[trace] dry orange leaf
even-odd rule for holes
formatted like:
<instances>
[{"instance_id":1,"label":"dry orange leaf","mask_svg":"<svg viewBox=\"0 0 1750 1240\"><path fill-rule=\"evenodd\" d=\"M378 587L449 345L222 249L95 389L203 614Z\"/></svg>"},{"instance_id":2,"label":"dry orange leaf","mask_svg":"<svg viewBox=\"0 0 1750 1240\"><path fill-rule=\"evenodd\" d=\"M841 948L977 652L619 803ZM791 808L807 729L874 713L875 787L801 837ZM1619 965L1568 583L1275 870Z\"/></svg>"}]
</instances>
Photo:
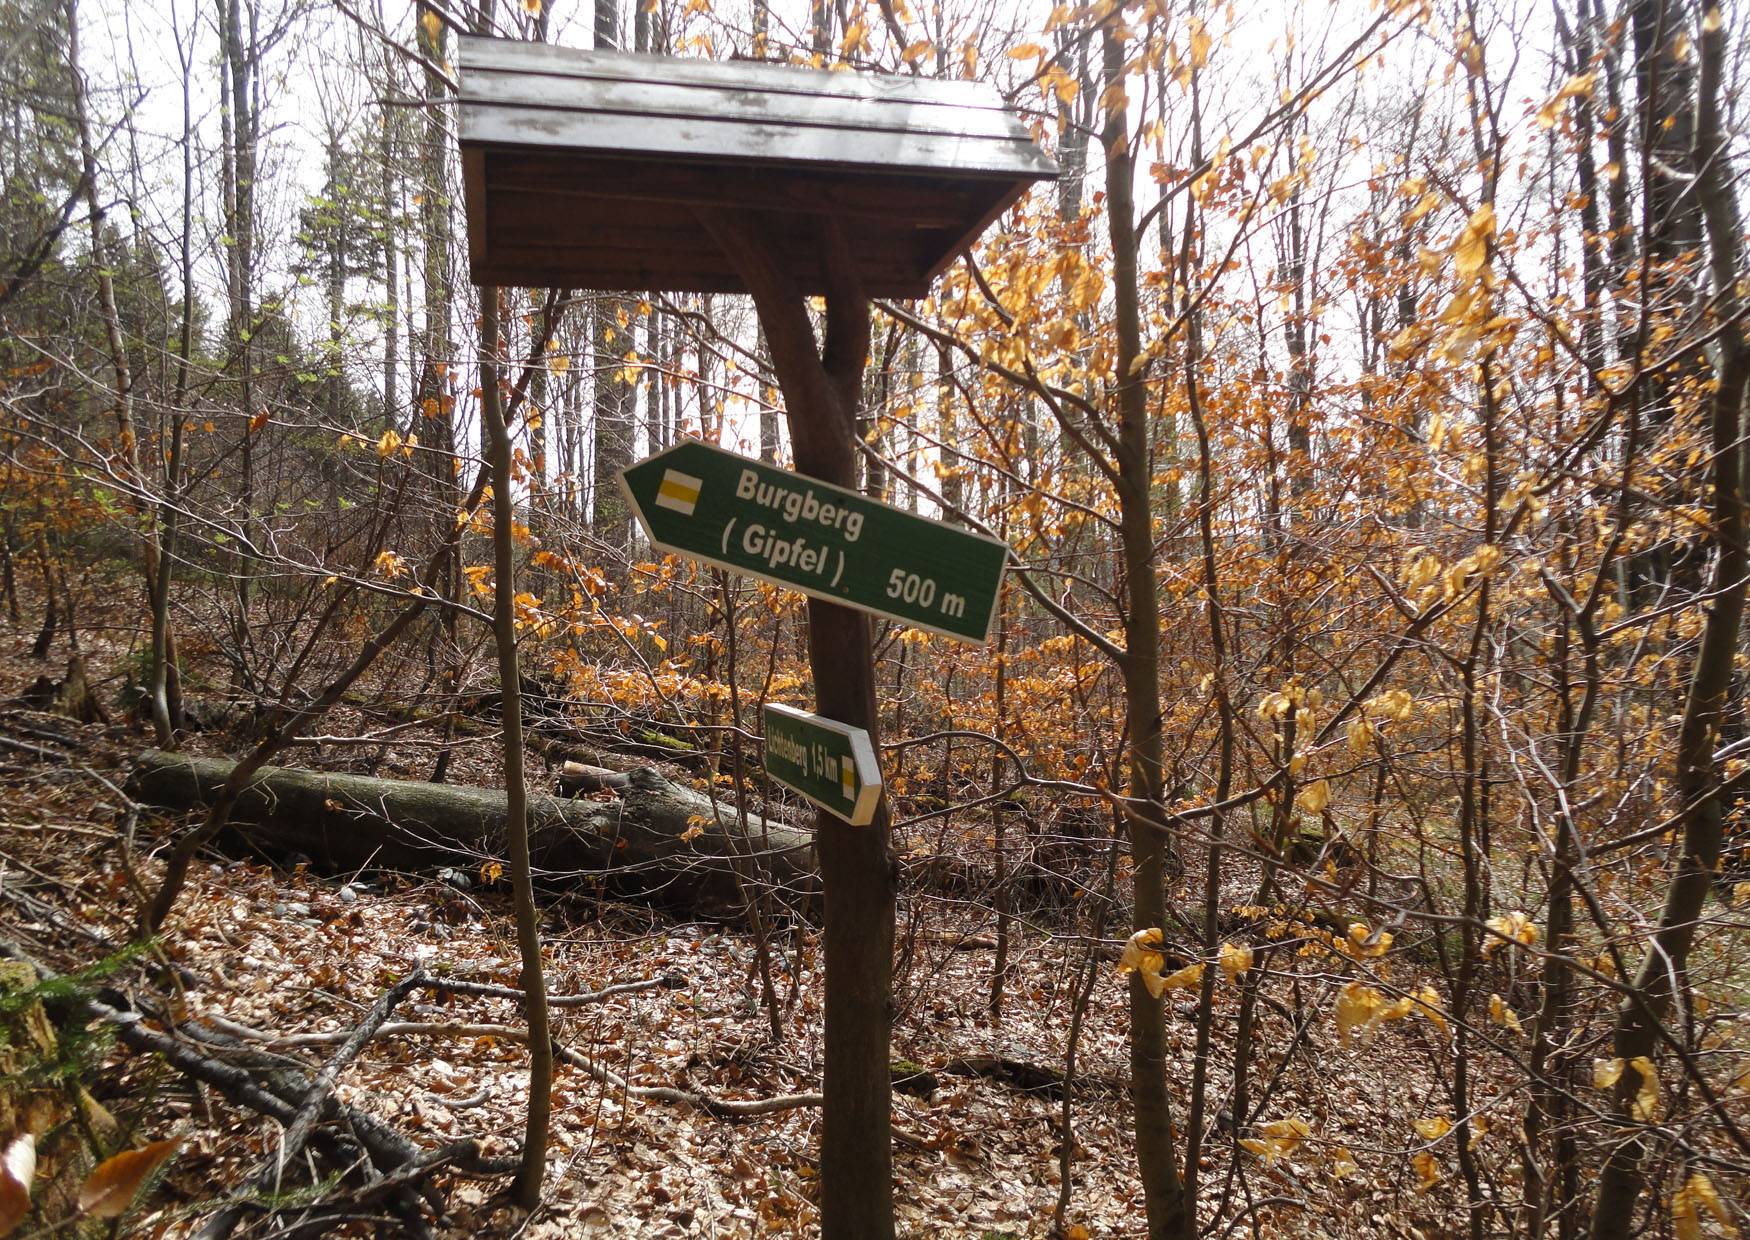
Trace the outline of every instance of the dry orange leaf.
<instances>
[{"instance_id":1,"label":"dry orange leaf","mask_svg":"<svg viewBox=\"0 0 1750 1240\"><path fill-rule=\"evenodd\" d=\"M1376 990L1359 982L1351 982L1339 994L1336 1007L1336 1019L1340 1042L1345 1048L1350 1044L1352 1031L1359 1026L1364 1028L1371 1023L1373 1015L1384 1003L1383 996Z\"/></svg>"},{"instance_id":2,"label":"dry orange leaf","mask_svg":"<svg viewBox=\"0 0 1750 1240\"><path fill-rule=\"evenodd\" d=\"M1261 1137L1243 1138L1239 1144L1244 1148L1261 1157L1269 1164L1292 1154L1302 1141L1311 1135L1312 1130L1309 1124L1297 1117L1270 1122L1260 1128Z\"/></svg>"},{"instance_id":3,"label":"dry orange leaf","mask_svg":"<svg viewBox=\"0 0 1750 1240\"><path fill-rule=\"evenodd\" d=\"M1492 204L1484 203L1473 212L1453 246L1453 252L1457 273L1461 280L1469 280L1478 275L1487 262L1489 245L1495 233L1496 216Z\"/></svg>"},{"instance_id":4,"label":"dry orange leaf","mask_svg":"<svg viewBox=\"0 0 1750 1240\"><path fill-rule=\"evenodd\" d=\"M1659 1116L1662 1106L1657 1069L1651 1059L1645 1056L1636 1056L1629 1062L1639 1076L1639 1085L1631 1105L1631 1113L1636 1120L1645 1123L1653 1122Z\"/></svg>"},{"instance_id":5,"label":"dry orange leaf","mask_svg":"<svg viewBox=\"0 0 1750 1240\"><path fill-rule=\"evenodd\" d=\"M1424 1140L1436 1141L1447 1135L1453 1127L1451 1120L1441 1114L1417 1119L1412 1123L1415 1130Z\"/></svg>"},{"instance_id":6,"label":"dry orange leaf","mask_svg":"<svg viewBox=\"0 0 1750 1240\"><path fill-rule=\"evenodd\" d=\"M80 1211L87 1216L102 1219L117 1218L124 1214L145 1181L174 1155L181 1145L180 1136L154 1142L137 1150L122 1151L98 1165L86 1179L80 1190L78 1203Z\"/></svg>"},{"instance_id":7,"label":"dry orange leaf","mask_svg":"<svg viewBox=\"0 0 1750 1240\"><path fill-rule=\"evenodd\" d=\"M1222 943L1218 956L1218 962L1223 972L1231 979L1246 972L1253 964L1254 954L1251 948L1242 944L1230 943Z\"/></svg>"},{"instance_id":8,"label":"dry orange leaf","mask_svg":"<svg viewBox=\"0 0 1750 1240\"><path fill-rule=\"evenodd\" d=\"M1139 931L1132 935L1126 945L1118 966L1119 974L1136 973L1140 975L1151 995L1159 999L1168 989L1187 989L1199 986L1204 970L1204 963L1200 962L1186 966L1169 975L1162 975L1166 960L1161 949L1164 941L1161 929L1157 927Z\"/></svg>"},{"instance_id":9,"label":"dry orange leaf","mask_svg":"<svg viewBox=\"0 0 1750 1240\"><path fill-rule=\"evenodd\" d=\"M1698 1171L1672 1196L1671 1207L1674 1228L1679 1240L1699 1240L1702 1235L1701 1214L1703 1210L1712 1215L1724 1236L1733 1240L1739 1235L1730 1211L1705 1173Z\"/></svg>"},{"instance_id":10,"label":"dry orange leaf","mask_svg":"<svg viewBox=\"0 0 1750 1240\"><path fill-rule=\"evenodd\" d=\"M1489 1017L1494 1023L1505 1026L1514 1032L1524 1034L1524 1029L1517 1014L1506 1003L1499 994L1491 993L1489 997Z\"/></svg>"}]
</instances>

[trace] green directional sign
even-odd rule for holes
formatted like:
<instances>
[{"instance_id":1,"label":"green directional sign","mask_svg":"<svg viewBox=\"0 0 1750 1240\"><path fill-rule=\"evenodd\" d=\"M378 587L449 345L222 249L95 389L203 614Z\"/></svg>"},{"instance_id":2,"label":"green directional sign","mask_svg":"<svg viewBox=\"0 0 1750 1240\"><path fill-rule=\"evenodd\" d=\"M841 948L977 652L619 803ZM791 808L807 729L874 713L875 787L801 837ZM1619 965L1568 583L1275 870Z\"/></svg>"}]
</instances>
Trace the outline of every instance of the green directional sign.
<instances>
[{"instance_id":1,"label":"green directional sign","mask_svg":"<svg viewBox=\"0 0 1750 1240\"><path fill-rule=\"evenodd\" d=\"M870 823L881 795L882 780L868 732L784 705L768 704L763 711L765 768L771 777L816 805L857 827Z\"/></svg>"},{"instance_id":2,"label":"green directional sign","mask_svg":"<svg viewBox=\"0 0 1750 1240\"><path fill-rule=\"evenodd\" d=\"M1008 551L1004 542L916 515L846 490L690 439L620 472L620 483L647 536L656 547L799 590L812 597L848 605L918 628L980 643L989 639Z\"/></svg>"}]
</instances>

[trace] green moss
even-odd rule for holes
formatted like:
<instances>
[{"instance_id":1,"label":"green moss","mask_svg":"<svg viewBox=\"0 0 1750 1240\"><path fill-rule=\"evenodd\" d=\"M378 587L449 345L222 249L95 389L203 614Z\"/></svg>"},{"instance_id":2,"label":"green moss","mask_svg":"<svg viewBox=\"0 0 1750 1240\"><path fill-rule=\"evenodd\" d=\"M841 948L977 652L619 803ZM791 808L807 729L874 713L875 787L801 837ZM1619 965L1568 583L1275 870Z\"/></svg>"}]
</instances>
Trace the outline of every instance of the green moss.
<instances>
[{"instance_id":1,"label":"green moss","mask_svg":"<svg viewBox=\"0 0 1750 1240\"><path fill-rule=\"evenodd\" d=\"M652 729L642 729L637 738L645 743L662 748L684 752L696 752L699 747L691 743Z\"/></svg>"}]
</instances>

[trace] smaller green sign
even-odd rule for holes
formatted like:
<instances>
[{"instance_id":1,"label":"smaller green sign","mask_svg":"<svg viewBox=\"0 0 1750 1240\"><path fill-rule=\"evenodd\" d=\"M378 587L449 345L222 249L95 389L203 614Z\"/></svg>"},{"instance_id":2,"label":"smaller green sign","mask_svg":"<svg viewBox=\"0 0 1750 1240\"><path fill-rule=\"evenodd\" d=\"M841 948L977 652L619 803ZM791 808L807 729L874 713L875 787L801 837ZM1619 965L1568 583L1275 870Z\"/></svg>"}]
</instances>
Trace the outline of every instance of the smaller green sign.
<instances>
[{"instance_id":1,"label":"smaller green sign","mask_svg":"<svg viewBox=\"0 0 1750 1240\"><path fill-rule=\"evenodd\" d=\"M882 792L881 773L868 732L864 730L780 704L768 704L764 709L765 769L772 778L817 806L857 827L871 822Z\"/></svg>"}]
</instances>

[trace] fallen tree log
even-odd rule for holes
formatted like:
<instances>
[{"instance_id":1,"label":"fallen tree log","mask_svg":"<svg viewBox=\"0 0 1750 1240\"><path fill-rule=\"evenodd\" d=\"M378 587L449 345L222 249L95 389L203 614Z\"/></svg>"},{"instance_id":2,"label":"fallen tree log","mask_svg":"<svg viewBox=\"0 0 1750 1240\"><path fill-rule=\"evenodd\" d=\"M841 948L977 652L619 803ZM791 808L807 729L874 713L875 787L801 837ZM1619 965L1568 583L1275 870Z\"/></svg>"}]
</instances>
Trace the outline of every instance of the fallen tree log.
<instances>
[{"instance_id":1,"label":"fallen tree log","mask_svg":"<svg viewBox=\"0 0 1750 1240\"><path fill-rule=\"evenodd\" d=\"M735 809L646 769L629 772L611 800L569 799L530 794L531 855L539 877L550 883L585 877L600 879L612 890L694 910L734 912L744 907L736 872L771 883L793 898L812 893L817 885L812 833L750 813L744 839ZM255 844L302 853L323 867L346 871L368 866L410 870L456 867L470 870L502 855L506 809L504 793L490 789L263 766L240 795L232 820ZM137 757L128 785L129 794L146 804L185 810L210 803L235 766L227 760L148 750Z\"/></svg>"},{"instance_id":2,"label":"fallen tree log","mask_svg":"<svg viewBox=\"0 0 1750 1240\"><path fill-rule=\"evenodd\" d=\"M566 760L561 768L556 786L558 795L568 798L577 798L588 794L609 791L622 795L630 786L630 776L627 772Z\"/></svg>"}]
</instances>

